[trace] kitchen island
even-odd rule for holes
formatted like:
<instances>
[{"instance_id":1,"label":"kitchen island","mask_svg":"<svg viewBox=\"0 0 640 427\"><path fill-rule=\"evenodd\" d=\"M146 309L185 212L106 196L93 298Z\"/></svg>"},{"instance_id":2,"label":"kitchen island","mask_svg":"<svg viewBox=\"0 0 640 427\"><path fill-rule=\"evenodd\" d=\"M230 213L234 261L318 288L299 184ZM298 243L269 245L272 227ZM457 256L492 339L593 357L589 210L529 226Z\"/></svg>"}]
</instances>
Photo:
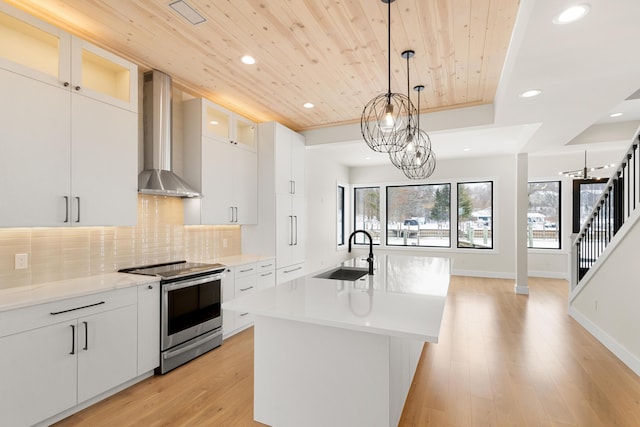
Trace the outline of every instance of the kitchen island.
<instances>
[{"instance_id":1,"label":"kitchen island","mask_svg":"<svg viewBox=\"0 0 640 427\"><path fill-rule=\"evenodd\" d=\"M393 255L379 255L374 260L374 273L353 281L318 278L319 272L225 303L223 309L255 314L254 346L254 420L277 427L298 426L394 426L398 423L418 362L424 342L437 342L450 279L450 262L449 258ZM366 260L355 258L341 264L346 267L367 268Z\"/></svg>"}]
</instances>

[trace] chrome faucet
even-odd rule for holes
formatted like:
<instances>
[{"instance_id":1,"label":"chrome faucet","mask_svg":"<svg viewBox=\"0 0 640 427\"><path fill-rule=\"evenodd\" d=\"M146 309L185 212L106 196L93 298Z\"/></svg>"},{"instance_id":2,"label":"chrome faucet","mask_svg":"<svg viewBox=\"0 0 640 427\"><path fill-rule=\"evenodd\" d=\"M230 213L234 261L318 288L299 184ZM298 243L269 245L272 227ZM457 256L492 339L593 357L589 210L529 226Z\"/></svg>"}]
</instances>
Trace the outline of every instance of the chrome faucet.
<instances>
[{"instance_id":1,"label":"chrome faucet","mask_svg":"<svg viewBox=\"0 0 640 427\"><path fill-rule=\"evenodd\" d=\"M374 260L373 251L373 244L371 235L367 231L363 230L355 230L350 234L348 242L348 252L351 252L351 246L352 238L358 233L364 233L368 237L369 241L369 254L367 259L368 265L368 274L373 276L373 258Z\"/></svg>"}]
</instances>

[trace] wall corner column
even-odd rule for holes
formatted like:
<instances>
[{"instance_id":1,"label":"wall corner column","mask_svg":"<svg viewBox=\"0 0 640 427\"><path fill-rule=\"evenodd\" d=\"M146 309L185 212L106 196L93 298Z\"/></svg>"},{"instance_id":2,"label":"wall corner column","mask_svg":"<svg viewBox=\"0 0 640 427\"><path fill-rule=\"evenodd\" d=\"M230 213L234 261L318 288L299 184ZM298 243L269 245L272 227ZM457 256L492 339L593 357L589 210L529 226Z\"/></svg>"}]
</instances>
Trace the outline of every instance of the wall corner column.
<instances>
[{"instance_id":1,"label":"wall corner column","mask_svg":"<svg viewBox=\"0 0 640 427\"><path fill-rule=\"evenodd\" d=\"M527 219L528 205L528 153L518 153L516 161L516 207L515 211L516 217L515 243L516 263L516 281L514 290L516 294L529 295L528 278L528 260L527 231L528 223Z\"/></svg>"}]
</instances>

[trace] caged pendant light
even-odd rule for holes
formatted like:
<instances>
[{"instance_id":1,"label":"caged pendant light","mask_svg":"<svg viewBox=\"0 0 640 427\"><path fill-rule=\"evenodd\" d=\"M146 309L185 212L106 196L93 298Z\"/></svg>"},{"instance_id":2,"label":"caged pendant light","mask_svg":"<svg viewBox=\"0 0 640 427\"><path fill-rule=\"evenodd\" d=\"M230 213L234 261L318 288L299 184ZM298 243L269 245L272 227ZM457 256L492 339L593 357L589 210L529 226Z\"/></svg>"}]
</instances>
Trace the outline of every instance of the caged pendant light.
<instances>
[{"instance_id":1,"label":"caged pendant light","mask_svg":"<svg viewBox=\"0 0 640 427\"><path fill-rule=\"evenodd\" d=\"M419 115L417 121L418 125L413 137L412 143L415 147L412 156L406 156L401 164L401 168L406 177L410 179L426 179L432 175L436 166L436 159L435 152L432 150L430 138L426 131L420 129ZM418 92L418 112L420 109L420 94L424 89L423 85L414 86L414 90Z\"/></svg>"},{"instance_id":2,"label":"caged pendant light","mask_svg":"<svg viewBox=\"0 0 640 427\"><path fill-rule=\"evenodd\" d=\"M417 138L417 127L412 128L408 125L398 131L397 137L397 141L404 141L402 149L389 153L389 157L392 164L399 169L403 169L409 167L413 168L421 166L426 162L428 157L423 155L424 151L431 151L431 142L427 134L425 139ZM409 59L415 56L415 52L411 50L402 51L402 56L407 62L407 98L410 98L410 74ZM417 123L419 123L419 117L417 117ZM418 109L416 114L420 114Z\"/></svg>"},{"instance_id":3,"label":"caged pendant light","mask_svg":"<svg viewBox=\"0 0 640 427\"><path fill-rule=\"evenodd\" d=\"M388 47L389 51L388 68L388 91L375 97L365 105L361 118L361 133L366 143L373 151L390 153L401 150L406 143L406 138L398 140L398 131L406 128L415 129L415 109L408 96L397 93L391 93L391 3L396 0L380 0L388 5Z\"/></svg>"}]
</instances>

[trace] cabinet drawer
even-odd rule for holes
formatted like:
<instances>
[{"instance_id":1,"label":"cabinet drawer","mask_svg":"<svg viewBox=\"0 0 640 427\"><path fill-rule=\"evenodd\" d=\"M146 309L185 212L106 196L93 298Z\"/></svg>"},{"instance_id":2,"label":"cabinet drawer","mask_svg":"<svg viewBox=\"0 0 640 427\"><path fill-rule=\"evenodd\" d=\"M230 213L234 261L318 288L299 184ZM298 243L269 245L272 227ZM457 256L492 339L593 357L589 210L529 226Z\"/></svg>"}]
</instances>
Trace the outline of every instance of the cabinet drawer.
<instances>
[{"instance_id":1,"label":"cabinet drawer","mask_svg":"<svg viewBox=\"0 0 640 427\"><path fill-rule=\"evenodd\" d=\"M235 329L238 330L243 328L253 323L255 319L254 315L250 313L240 312L236 312L235 315Z\"/></svg>"},{"instance_id":2,"label":"cabinet drawer","mask_svg":"<svg viewBox=\"0 0 640 427\"><path fill-rule=\"evenodd\" d=\"M276 280L276 274L275 270L266 271L262 272L257 275L257 289L265 289L270 287L275 286Z\"/></svg>"},{"instance_id":3,"label":"cabinet drawer","mask_svg":"<svg viewBox=\"0 0 640 427\"><path fill-rule=\"evenodd\" d=\"M256 290L257 281L256 275L241 277L240 279L236 278L235 283L235 298L239 298L252 292Z\"/></svg>"},{"instance_id":4,"label":"cabinet drawer","mask_svg":"<svg viewBox=\"0 0 640 427\"><path fill-rule=\"evenodd\" d=\"M269 271L274 271L275 269L275 258L272 258L268 259L259 261L256 263L257 267L257 272L258 276L261 273Z\"/></svg>"},{"instance_id":5,"label":"cabinet drawer","mask_svg":"<svg viewBox=\"0 0 640 427\"><path fill-rule=\"evenodd\" d=\"M296 264L285 267L279 268L276 274L277 280L275 281L279 284L304 276L305 272L304 263L299 263L301 264Z\"/></svg>"},{"instance_id":6,"label":"cabinet drawer","mask_svg":"<svg viewBox=\"0 0 640 427\"><path fill-rule=\"evenodd\" d=\"M122 307L137 304L137 287L126 288L52 302L8 311L0 313L0 337L49 325Z\"/></svg>"},{"instance_id":7,"label":"cabinet drawer","mask_svg":"<svg viewBox=\"0 0 640 427\"><path fill-rule=\"evenodd\" d=\"M248 263L250 264L245 264L234 267L235 271L235 279L241 278L247 276L251 275L255 275L257 270L256 263Z\"/></svg>"}]
</instances>

